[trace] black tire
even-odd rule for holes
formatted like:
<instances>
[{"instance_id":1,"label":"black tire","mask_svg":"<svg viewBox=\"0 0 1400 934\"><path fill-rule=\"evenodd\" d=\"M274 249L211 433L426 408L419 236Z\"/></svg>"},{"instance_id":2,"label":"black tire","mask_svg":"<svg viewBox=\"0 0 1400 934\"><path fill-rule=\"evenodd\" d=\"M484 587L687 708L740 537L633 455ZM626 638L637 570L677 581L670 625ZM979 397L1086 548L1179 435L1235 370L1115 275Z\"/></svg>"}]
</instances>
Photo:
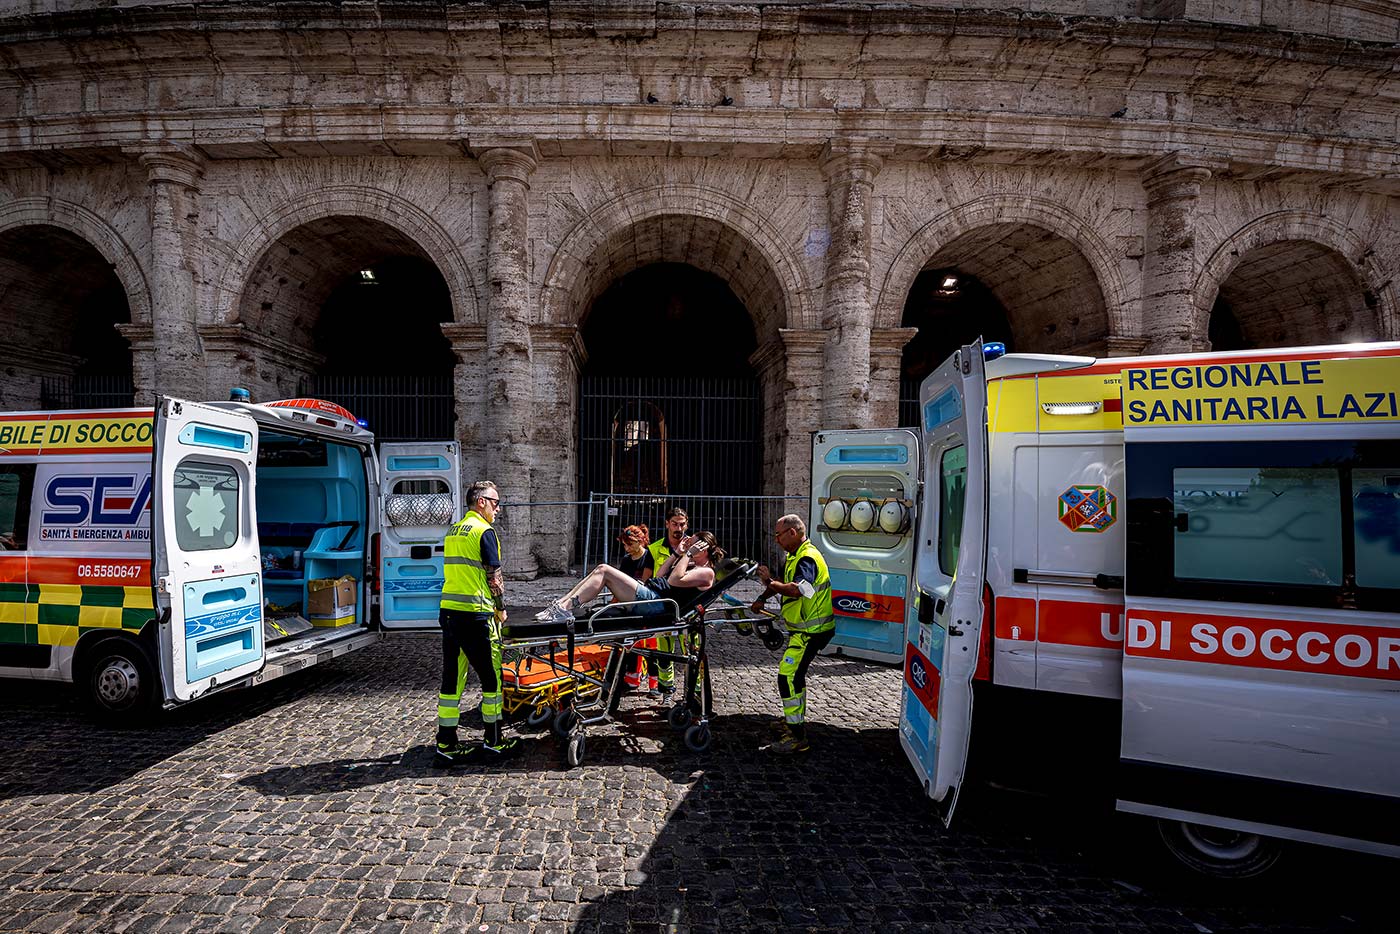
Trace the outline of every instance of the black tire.
<instances>
[{"instance_id":1,"label":"black tire","mask_svg":"<svg viewBox=\"0 0 1400 934\"><path fill-rule=\"evenodd\" d=\"M105 721L118 724L140 721L152 712L156 695L156 672L147 655L138 645L123 639L105 639L85 651L80 667L79 684L85 700L96 716Z\"/></svg>"},{"instance_id":2,"label":"black tire","mask_svg":"<svg viewBox=\"0 0 1400 934\"><path fill-rule=\"evenodd\" d=\"M672 706L667 716L667 720L672 729L678 730L684 730L691 724L693 717L689 705L682 701Z\"/></svg>"},{"instance_id":3,"label":"black tire","mask_svg":"<svg viewBox=\"0 0 1400 934\"><path fill-rule=\"evenodd\" d=\"M586 750L586 742L585 735L580 732L570 736L567 742L565 752L567 765L571 768L579 766L583 761Z\"/></svg>"},{"instance_id":4,"label":"black tire","mask_svg":"<svg viewBox=\"0 0 1400 934\"><path fill-rule=\"evenodd\" d=\"M551 705L544 705L537 709L533 709L526 718L526 722L529 727L535 729L540 729L547 725L556 716L556 712Z\"/></svg>"},{"instance_id":5,"label":"black tire","mask_svg":"<svg viewBox=\"0 0 1400 934\"><path fill-rule=\"evenodd\" d=\"M1218 879L1237 880L1258 876L1273 867L1283 853L1283 846L1279 840L1256 834L1167 819L1158 819L1157 824L1161 839L1172 856L1192 871Z\"/></svg>"},{"instance_id":6,"label":"black tire","mask_svg":"<svg viewBox=\"0 0 1400 934\"><path fill-rule=\"evenodd\" d=\"M552 726L553 732L561 738L568 737L579 719L579 714L572 708L566 708L561 710L555 715Z\"/></svg>"},{"instance_id":7,"label":"black tire","mask_svg":"<svg viewBox=\"0 0 1400 934\"><path fill-rule=\"evenodd\" d=\"M691 725L685 732L684 741L687 748L696 753L703 753L707 751L712 743L713 737L708 723L702 722Z\"/></svg>"}]
</instances>

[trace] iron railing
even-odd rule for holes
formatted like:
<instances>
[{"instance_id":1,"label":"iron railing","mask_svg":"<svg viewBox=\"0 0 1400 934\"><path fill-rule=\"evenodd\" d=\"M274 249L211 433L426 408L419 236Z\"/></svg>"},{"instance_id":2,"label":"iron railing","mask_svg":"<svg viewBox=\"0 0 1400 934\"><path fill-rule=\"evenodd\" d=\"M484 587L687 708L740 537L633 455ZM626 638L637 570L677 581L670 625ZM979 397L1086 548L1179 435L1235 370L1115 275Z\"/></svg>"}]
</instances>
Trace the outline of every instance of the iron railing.
<instances>
[{"instance_id":1,"label":"iron railing","mask_svg":"<svg viewBox=\"0 0 1400 934\"><path fill-rule=\"evenodd\" d=\"M335 402L365 421L377 440L389 442L450 440L454 437L453 382L451 376L323 376L302 378L299 389L299 395Z\"/></svg>"},{"instance_id":2,"label":"iron railing","mask_svg":"<svg viewBox=\"0 0 1400 934\"><path fill-rule=\"evenodd\" d=\"M131 375L81 375L67 376L45 376L41 378L41 392L40 405L42 410L83 409L107 409L128 408L134 405L134 383Z\"/></svg>"},{"instance_id":3,"label":"iron railing","mask_svg":"<svg viewBox=\"0 0 1400 934\"><path fill-rule=\"evenodd\" d=\"M899 412L898 428L918 428L920 424L918 406L918 398L921 379L902 377L900 381Z\"/></svg>"}]
</instances>

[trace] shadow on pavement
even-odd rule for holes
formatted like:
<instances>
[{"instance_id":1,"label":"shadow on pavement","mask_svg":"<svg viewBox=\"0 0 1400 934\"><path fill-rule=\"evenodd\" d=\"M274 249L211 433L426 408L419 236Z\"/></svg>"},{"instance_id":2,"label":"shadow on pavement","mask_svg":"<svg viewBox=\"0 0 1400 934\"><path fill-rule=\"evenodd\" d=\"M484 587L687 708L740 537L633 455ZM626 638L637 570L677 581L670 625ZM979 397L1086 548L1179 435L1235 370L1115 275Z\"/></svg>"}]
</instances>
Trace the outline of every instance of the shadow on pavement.
<instances>
[{"instance_id":1,"label":"shadow on pavement","mask_svg":"<svg viewBox=\"0 0 1400 934\"><path fill-rule=\"evenodd\" d=\"M716 742L692 785L624 890L601 895L590 903L574 930L788 931L805 930L949 931L1092 930L1187 931L1373 931L1385 907L1378 882L1394 871L1394 862L1310 849L1299 851L1275 876L1241 886L1220 886L1180 874L1160 853L1147 825L1114 813L1110 776L1081 772L1071 760L1051 761L1005 785L974 776L964 790L952 830L944 829L914 778L893 729L854 730L814 724L812 753L795 761L753 752L767 732L767 717L720 717Z\"/></svg>"},{"instance_id":2,"label":"shadow on pavement","mask_svg":"<svg viewBox=\"0 0 1400 934\"><path fill-rule=\"evenodd\" d=\"M171 711L158 711L126 726L107 725L96 721L82 705L72 685L42 682L0 681L0 715L5 721L5 754L0 760L0 800L12 800L29 796L100 791L120 783L155 764L186 751L212 735L273 710L301 695L346 676L343 672L321 666L269 684L225 692Z\"/></svg>"}]
</instances>

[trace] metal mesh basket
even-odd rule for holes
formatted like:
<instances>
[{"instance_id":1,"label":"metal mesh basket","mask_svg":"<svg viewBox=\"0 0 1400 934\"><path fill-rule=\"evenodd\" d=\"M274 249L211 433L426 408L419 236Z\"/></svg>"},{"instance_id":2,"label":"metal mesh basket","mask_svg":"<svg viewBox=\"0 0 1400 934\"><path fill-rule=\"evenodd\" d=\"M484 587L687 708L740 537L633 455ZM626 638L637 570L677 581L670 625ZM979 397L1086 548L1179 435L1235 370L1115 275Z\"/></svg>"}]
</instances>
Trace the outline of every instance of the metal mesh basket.
<instances>
[{"instance_id":1,"label":"metal mesh basket","mask_svg":"<svg viewBox=\"0 0 1400 934\"><path fill-rule=\"evenodd\" d=\"M396 526L450 526L454 520L452 496L442 494L396 494L387 497L385 503L385 515L390 524Z\"/></svg>"}]
</instances>

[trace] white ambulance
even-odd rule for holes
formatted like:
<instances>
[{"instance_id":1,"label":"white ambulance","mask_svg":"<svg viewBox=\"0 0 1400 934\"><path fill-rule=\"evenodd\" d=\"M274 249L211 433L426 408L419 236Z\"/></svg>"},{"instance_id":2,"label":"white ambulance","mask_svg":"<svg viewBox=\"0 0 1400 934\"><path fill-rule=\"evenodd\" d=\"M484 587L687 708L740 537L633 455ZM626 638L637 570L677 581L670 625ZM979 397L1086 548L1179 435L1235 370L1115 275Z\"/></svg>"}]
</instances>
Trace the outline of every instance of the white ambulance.
<instances>
[{"instance_id":1,"label":"white ambulance","mask_svg":"<svg viewBox=\"0 0 1400 934\"><path fill-rule=\"evenodd\" d=\"M949 820L965 770L974 683L1108 699L1119 708L1118 809L1155 818L1172 853L1198 870L1224 876L1253 874L1273 864L1281 838L1400 857L1400 343L1116 359L1004 354L976 343L959 351L920 387L920 431L822 431L815 436L811 529L831 568L840 652L903 663L905 676L899 739L928 793Z\"/></svg>"},{"instance_id":2,"label":"white ambulance","mask_svg":"<svg viewBox=\"0 0 1400 934\"><path fill-rule=\"evenodd\" d=\"M441 538L460 508L457 446L450 442L374 446L373 435L349 412L334 403L308 399L200 404L164 398L156 410L22 412L0 414L0 677L74 682L98 712L120 719L156 705L173 706L228 688L265 681L372 644L385 630L435 628L443 577Z\"/></svg>"}]
</instances>

